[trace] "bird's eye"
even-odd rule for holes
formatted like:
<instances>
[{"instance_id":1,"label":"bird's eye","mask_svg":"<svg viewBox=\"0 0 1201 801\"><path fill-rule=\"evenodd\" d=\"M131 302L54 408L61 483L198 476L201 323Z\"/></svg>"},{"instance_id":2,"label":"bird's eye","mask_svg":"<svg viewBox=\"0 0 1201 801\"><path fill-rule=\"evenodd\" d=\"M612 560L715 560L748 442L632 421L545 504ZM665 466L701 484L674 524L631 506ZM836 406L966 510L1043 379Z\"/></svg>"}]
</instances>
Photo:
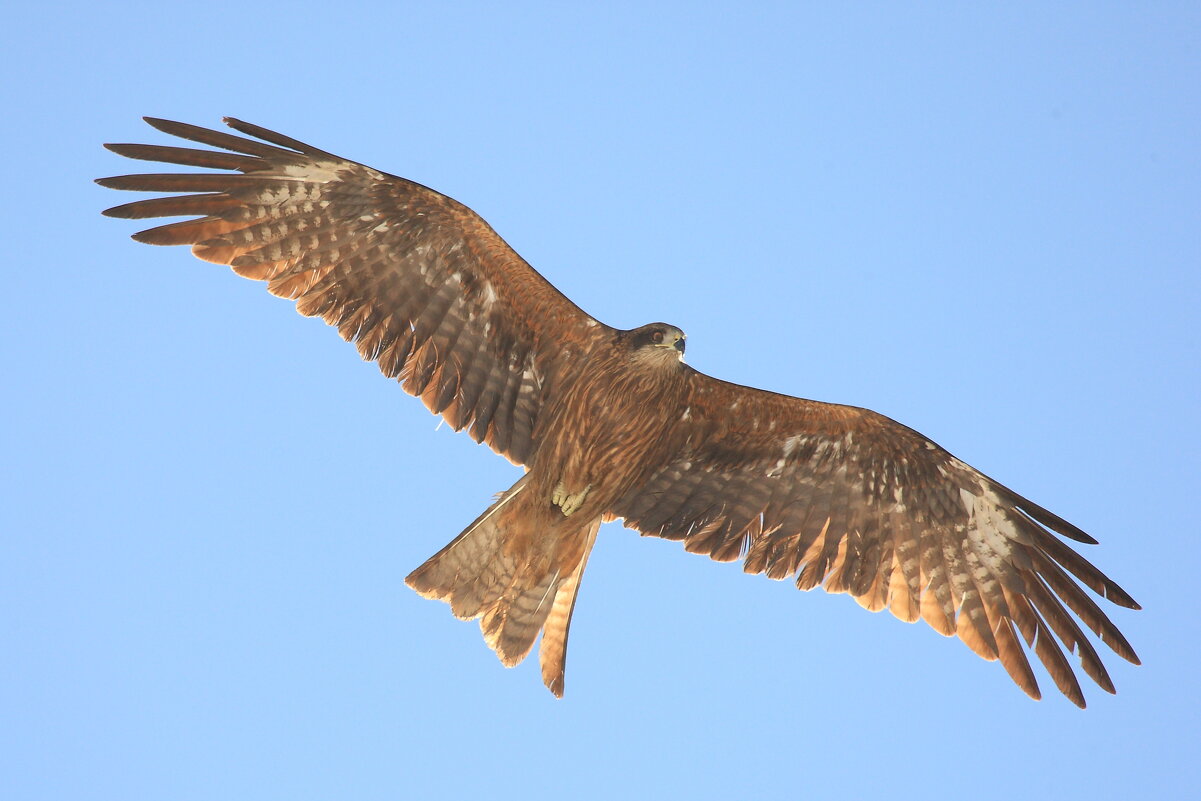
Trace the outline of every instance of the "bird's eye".
<instances>
[{"instance_id":1,"label":"bird's eye","mask_svg":"<svg viewBox=\"0 0 1201 801\"><path fill-rule=\"evenodd\" d=\"M660 330L655 330L651 335L651 341L655 344L661 344L664 339L664 332Z\"/></svg>"}]
</instances>

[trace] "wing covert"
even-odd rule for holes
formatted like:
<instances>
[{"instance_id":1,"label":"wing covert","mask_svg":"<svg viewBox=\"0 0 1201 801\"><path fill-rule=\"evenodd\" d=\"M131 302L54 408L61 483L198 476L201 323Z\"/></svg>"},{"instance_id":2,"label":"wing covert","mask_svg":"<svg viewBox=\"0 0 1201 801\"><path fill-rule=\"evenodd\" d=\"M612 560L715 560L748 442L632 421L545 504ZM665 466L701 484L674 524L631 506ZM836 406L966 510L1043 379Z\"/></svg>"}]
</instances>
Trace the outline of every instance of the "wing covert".
<instances>
[{"instance_id":1,"label":"wing covert","mask_svg":"<svg viewBox=\"0 0 1201 801\"><path fill-rule=\"evenodd\" d=\"M231 266L241 276L266 282L270 293L296 301L299 313L322 318L431 410L516 463L525 463L534 448L535 421L567 355L586 349L608 330L569 301L512 250L478 215L460 203L419 184L366 167L257 126L227 118L225 123L254 139L171 121L146 118L149 125L170 134L229 152L169 146L118 144L105 147L129 158L237 172L127 175L98 181L113 189L184 193L117 206L104 214L125 218L197 216L137 233L133 238L149 244L190 245L198 258Z\"/></svg>"}]
</instances>

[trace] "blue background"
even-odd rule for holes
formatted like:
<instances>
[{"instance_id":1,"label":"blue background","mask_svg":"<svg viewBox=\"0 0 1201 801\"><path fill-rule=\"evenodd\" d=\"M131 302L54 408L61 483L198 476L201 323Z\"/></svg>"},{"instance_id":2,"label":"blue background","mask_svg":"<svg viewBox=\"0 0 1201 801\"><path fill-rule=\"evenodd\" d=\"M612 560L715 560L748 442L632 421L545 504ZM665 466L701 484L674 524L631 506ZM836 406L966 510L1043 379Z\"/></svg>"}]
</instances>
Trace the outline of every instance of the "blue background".
<instances>
[{"instance_id":1,"label":"blue background","mask_svg":"<svg viewBox=\"0 0 1201 801\"><path fill-rule=\"evenodd\" d=\"M559 4L156 3L9 8L0 36L5 170L0 541L0 794L12 799L826 797L1067 798L1182 797L1198 788L1197 517L1201 344L1201 12L1195 3L1096 4L614 4L587 11ZM601 320L623 327L664 319L688 331L691 364L726 379L806 397L865 405L900 420L1102 540L1086 554L1145 605L1138 614L1109 606L1146 666L1108 659L1120 695L1085 686L1091 708L1077 711L1040 671L1047 699L1036 704L960 643L861 609L844 595L804 594L612 525L601 531L576 610L564 701L542 689L535 660L506 672L470 626L401 582L517 477L519 469L443 426L324 327L214 264L128 241L135 224L101 218L99 209L135 198L96 187L90 179L137 169L99 147L102 141L167 141L137 119L145 113L211 125L232 114L444 191L474 208L551 281Z\"/></svg>"}]
</instances>

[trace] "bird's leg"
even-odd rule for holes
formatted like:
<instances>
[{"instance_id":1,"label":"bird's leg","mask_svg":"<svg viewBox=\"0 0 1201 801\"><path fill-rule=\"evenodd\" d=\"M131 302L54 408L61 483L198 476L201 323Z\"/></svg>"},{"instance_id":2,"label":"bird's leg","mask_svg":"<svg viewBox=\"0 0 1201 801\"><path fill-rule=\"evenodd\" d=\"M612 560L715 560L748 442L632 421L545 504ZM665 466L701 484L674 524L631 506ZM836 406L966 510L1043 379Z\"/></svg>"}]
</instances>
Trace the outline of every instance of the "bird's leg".
<instances>
[{"instance_id":1,"label":"bird's leg","mask_svg":"<svg viewBox=\"0 0 1201 801\"><path fill-rule=\"evenodd\" d=\"M573 494L568 492L563 483L559 481L552 494L552 503L560 508L564 516L568 517L582 506L592 485L588 485L581 491Z\"/></svg>"}]
</instances>

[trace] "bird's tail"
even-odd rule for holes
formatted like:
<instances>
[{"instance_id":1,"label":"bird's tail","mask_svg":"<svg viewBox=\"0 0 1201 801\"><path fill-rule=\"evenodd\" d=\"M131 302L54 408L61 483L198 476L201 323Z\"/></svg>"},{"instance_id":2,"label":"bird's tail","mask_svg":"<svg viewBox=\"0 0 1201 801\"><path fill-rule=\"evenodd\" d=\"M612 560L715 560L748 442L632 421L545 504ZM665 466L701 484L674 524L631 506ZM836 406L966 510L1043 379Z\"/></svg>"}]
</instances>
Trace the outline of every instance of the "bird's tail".
<instances>
[{"instance_id":1,"label":"bird's tail","mask_svg":"<svg viewBox=\"0 0 1201 801\"><path fill-rule=\"evenodd\" d=\"M448 602L455 617L466 620L479 618L484 640L509 668L524 660L544 626L541 660L544 681L556 696L562 696L567 633L582 571L600 523L599 518L577 531L579 524L565 530L561 524L567 520L549 505L522 496L528 476L521 479L455 539L408 576L405 583L424 597ZM556 516L540 514L542 505Z\"/></svg>"}]
</instances>

